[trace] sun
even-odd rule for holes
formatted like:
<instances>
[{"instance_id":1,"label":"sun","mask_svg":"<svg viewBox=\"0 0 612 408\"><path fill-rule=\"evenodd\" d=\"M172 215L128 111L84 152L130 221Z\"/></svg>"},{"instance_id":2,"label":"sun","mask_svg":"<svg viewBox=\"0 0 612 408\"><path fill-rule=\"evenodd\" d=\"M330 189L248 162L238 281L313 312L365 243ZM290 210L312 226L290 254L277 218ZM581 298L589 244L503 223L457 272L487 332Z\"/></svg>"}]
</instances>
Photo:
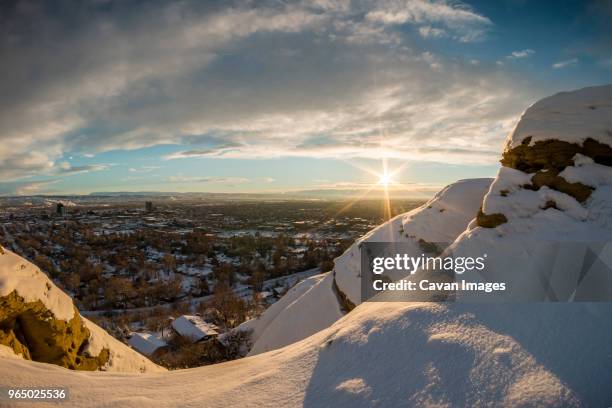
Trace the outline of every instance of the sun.
<instances>
[{"instance_id":1,"label":"sun","mask_svg":"<svg viewBox=\"0 0 612 408\"><path fill-rule=\"evenodd\" d=\"M387 187L391 182L392 184L392 174L385 172L379 176L378 184Z\"/></svg>"}]
</instances>

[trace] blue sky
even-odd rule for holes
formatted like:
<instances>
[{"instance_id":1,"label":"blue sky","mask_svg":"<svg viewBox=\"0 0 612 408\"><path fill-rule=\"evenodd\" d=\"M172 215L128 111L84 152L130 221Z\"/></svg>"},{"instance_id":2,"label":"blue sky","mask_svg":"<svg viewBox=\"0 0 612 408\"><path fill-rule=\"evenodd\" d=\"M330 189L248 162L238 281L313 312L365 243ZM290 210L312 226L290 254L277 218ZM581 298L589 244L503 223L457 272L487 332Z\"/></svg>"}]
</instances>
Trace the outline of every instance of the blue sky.
<instances>
[{"instance_id":1,"label":"blue sky","mask_svg":"<svg viewBox=\"0 0 612 408\"><path fill-rule=\"evenodd\" d=\"M107 191L279 192L315 189L366 189L376 184L384 164L393 175L393 188L415 196L430 195L443 185L464 177L494 176L504 139L523 110L537 99L556 92L612 82L612 5L608 2L487 1L457 2L408 0L354 1L321 0L312 2L84 2L4 3L0 9L0 58L0 194L56 194Z\"/></svg>"}]
</instances>

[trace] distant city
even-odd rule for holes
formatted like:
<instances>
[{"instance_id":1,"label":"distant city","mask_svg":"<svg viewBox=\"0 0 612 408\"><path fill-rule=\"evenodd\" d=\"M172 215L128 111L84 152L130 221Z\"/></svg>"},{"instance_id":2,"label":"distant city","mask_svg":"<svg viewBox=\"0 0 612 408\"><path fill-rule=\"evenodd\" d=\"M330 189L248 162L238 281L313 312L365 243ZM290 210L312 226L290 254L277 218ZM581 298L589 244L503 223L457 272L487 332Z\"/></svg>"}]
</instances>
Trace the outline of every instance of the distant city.
<instances>
[{"instance_id":1,"label":"distant city","mask_svg":"<svg viewBox=\"0 0 612 408\"><path fill-rule=\"evenodd\" d=\"M0 244L27 258L51 276L56 283L73 297L82 313L101 325L117 338L171 368L195 366L237 357L228 355L225 347L220 355L216 343L206 341L259 314L300 280L333 269L333 261L357 238L385 220L382 201L256 199L244 197L240 200L205 197L198 195L119 195L9 197L0 200ZM176 319L182 318L183 325L193 325L195 330L203 330L197 344L181 341ZM411 200L391 201L392 216L417 207L422 202ZM206 348L193 353L192 347Z\"/></svg>"}]
</instances>

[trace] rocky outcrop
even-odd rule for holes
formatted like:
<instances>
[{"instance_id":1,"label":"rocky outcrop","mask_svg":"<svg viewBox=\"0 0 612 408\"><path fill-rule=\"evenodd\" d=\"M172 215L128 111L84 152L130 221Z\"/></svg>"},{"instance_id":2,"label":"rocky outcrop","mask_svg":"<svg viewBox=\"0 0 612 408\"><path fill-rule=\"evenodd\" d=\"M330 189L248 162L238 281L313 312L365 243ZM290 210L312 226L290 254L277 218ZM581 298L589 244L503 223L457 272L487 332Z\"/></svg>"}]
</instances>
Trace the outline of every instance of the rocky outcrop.
<instances>
[{"instance_id":1,"label":"rocky outcrop","mask_svg":"<svg viewBox=\"0 0 612 408\"><path fill-rule=\"evenodd\" d=\"M482 210L482 208L480 208L477 214L476 219L477 225L482 227L489 228L494 228L502 224L507 222L507 219L505 215L500 213L489 214L485 214Z\"/></svg>"},{"instance_id":2,"label":"rocky outcrop","mask_svg":"<svg viewBox=\"0 0 612 408\"><path fill-rule=\"evenodd\" d=\"M69 369L90 371L97 370L127 372L156 372L165 370L111 336L99 327L81 316L70 297L60 289L36 266L8 250L0 248L0 345L5 353L11 353L24 359L59 365Z\"/></svg>"},{"instance_id":3,"label":"rocky outcrop","mask_svg":"<svg viewBox=\"0 0 612 408\"><path fill-rule=\"evenodd\" d=\"M96 356L90 356L86 349L90 336L90 332L85 326L79 314L75 308L74 317L68 321L55 318L53 314L41 301L27 302L14 290L9 295L0 297L0 343L13 349L14 353L25 359L54 364L72 369L93 371L105 366L109 359L109 349L104 349Z\"/></svg>"},{"instance_id":4,"label":"rocky outcrop","mask_svg":"<svg viewBox=\"0 0 612 408\"><path fill-rule=\"evenodd\" d=\"M485 197L475 223L451 245L449 252L458 257L488 254L485 270L461 276L467 281L505 282L505 290L498 295L506 301L549 301L606 300L611 295L605 282L609 281L609 243L612 238L612 85L558 94L542 100L528 108L508 137L501 161L503 165ZM475 301L478 293L462 292L460 300Z\"/></svg>"},{"instance_id":5,"label":"rocky outcrop","mask_svg":"<svg viewBox=\"0 0 612 408\"><path fill-rule=\"evenodd\" d=\"M519 190L539 191L544 188L570 196L583 206L589 199L597 187L595 181L583 180L568 180L567 173L575 174L576 169L585 164L612 167L612 124L609 119L612 114L609 101L612 87L606 86L559 94L538 102L527 110L508 139L501 161L502 166L522 172L526 175L525 182L515 187L513 193ZM505 207L500 203L491 206L491 201L505 198L512 200L510 189L503 188L496 198L490 195L477 215L477 225L486 228L494 228L509 221L503 212L493 211L491 207ZM554 199L546 198L546 202L538 208L561 210ZM509 208L514 205L504 206Z\"/></svg>"},{"instance_id":6,"label":"rocky outcrop","mask_svg":"<svg viewBox=\"0 0 612 408\"><path fill-rule=\"evenodd\" d=\"M612 148L606 144L602 143L591 138L586 138L582 144L552 139L531 143L533 138L529 136L521 141L521 144L513 148L507 148L502 155L501 164L528 173L533 173L544 170L555 170L559 173L568 166L574 166L574 157L578 153L593 159L595 163L612 166ZM609 136L612 137L612 130Z\"/></svg>"}]
</instances>

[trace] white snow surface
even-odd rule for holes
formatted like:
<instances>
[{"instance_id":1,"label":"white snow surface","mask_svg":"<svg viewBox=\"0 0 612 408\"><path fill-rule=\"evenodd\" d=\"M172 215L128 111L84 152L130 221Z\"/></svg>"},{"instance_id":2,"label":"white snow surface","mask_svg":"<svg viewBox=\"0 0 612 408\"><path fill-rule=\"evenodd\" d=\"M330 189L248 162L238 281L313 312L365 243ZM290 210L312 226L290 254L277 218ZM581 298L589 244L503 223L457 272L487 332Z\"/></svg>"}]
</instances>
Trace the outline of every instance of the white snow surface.
<instances>
[{"instance_id":1,"label":"white snow surface","mask_svg":"<svg viewBox=\"0 0 612 408\"><path fill-rule=\"evenodd\" d=\"M58 319L69 321L74 317L75 309L72 299L54 284L39 268L4 247L4 253L0 255L0 296L6 296L14 290L27 302L41 301L53 314ZM82 317L84 323L91 333L86 350L90 355L98 355L105 348L109 349L110 354L109 363L103 368L107 371L138 372L165 371L165 369L157 365L114 338L101 328L90 321Z\"/></svg>"},{"instance_id":2,"label":"white snow surface","mask_svg":"<svg viewBox=\"0 0 612 408\"><path fill-rule=\"evenodd\" d=\"M14 352L13 349L7 346L0 344L0 358L9 358L22 359L22 355L20 353L19 355Z\"/></svg>"},{"instance_id":3,"label":"white snow surface","mask_svg":"<svg viewBox=\"0 0 612 408\"><path fill-rule=\"evenodd\" d=\"M530 144L540 141L552 139L581 144L586 138L591 138L605 144L612 145L612 85L585 88L575 91L559 93L536 102L525 111L507 141L506 148L513 148L520 144L526 138L531 136Z\"/></svg>"},{"instance_id":4,"label":"white snow surface","mask_svg":"<svg viewBox=\"0 0 612 408\"><path fill-rule=\"evenodd\" d=\"M288 291L283 297L264 312L259 318L248 321L239 326L238 330L253 329L251 340L253 344L249 355L253 355L279 348L303 339L323 329L328 327L343 315L332 287L333 277L330 272L314 276L299 283Z\"/></svg>"},{"instance_id":5,"label":"white snow surface","mask_svg":"<svg viewBox=\"0 0 612 408\"><path fill-rule=\"evenodd\" d=\"M460 180L447 186L422 206L404 214L399 215L374 229L358 240L334 261L335 278L338 286L354 304L359 304L361 300L360 274L361 264L361 242L396 242L405 245L409 245L413 248L407 255L412 256L420 256L423 252L423 248L419 244L420 238L430 243L442 243L449 245L464 231L470 222L475 217L492 180L488 178ZM402 246L402 253L407 252Z\"/></svg>"},{"instance_id":6,"label":"white snow surface","mask_svg":"<svg viewBox=\"0 0 612 408\"><path fill-rule=\"evenodd\" d=\"M49 278L34 265L9 250L4 249L4 253L0 255L0 296L6 296L15 290L27 302L33 302L39 300L59 319L69 321L74 317L75 311L72 300L68 295L58 288L55 285Z\"/></svg>"},{"instance_id":7,"label":"white snow surface","mask_svg":"<svg viewBox=\"0 0 612 408\"><path fill-rule=\"evenodd\" d=\"M203 403L208 407L270 407L274 406L337 407L488 406L608 406L612 400L610 361L612 350L612 335L609 320L612 305L604 303L551 304L497 304L493 305L416 303L368 303L363 304L328 328L300 342L278 350L225 363L193 369L154 374L100 373L75 372L55 366L14 359L0 359L0 376L7 387L68 387L71 398L61 406L122 407L200 407Z\"/></svg>"}]
</instances>

